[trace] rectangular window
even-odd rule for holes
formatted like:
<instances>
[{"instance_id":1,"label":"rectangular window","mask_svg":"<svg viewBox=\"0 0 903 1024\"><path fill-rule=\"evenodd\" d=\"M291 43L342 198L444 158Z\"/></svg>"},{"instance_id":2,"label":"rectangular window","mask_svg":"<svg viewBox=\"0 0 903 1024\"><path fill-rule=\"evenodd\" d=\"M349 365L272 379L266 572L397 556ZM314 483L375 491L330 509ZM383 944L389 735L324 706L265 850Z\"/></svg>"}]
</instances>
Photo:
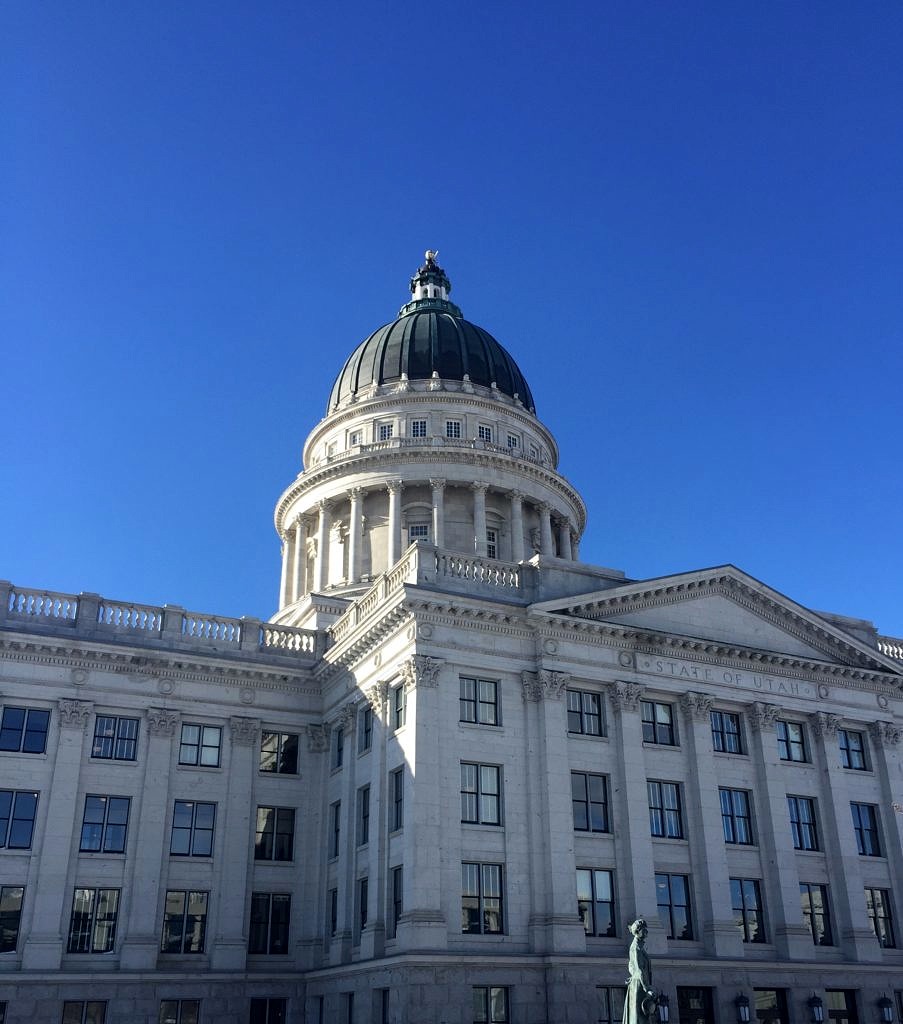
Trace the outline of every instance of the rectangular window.
<instances>
[{"instance_id":1,"label":"rectangular window","mask_svg":"<svg viewBox=\"0 0 903 1024\"><path fill-rule=\"evenodd\" d=\"M673 715L673 709L671 704L647 701L641 701L641 710L643 737L644 742L662 745L676 745Z\"/></svg>"},{"instance_id":2,"label":"rectangular window","mask_svg":"<svg viewBox=\"0 0 903 1024\"><path fill-rule=\"evenodd\" d=\"M807 762L808 760L804 729L801 724L782 720L776 722L778 745L780 759L795 762Z\"/></svg>"},{"instance_id":3,"label":"rectangular window","mask_svg":"<svg viewBox=\"0 0 903 1024\"><path fill-rule=\"evenodd\" d=\"M92 1001L65 1001L63 1007L62 1024L105 1024L107 1001L90 1000Z\"/></svg>"},{"instance_id":4,"label":"rectangular window","mask_svg":"<svg viewBox=\"0 0 903 1024\"><path fill-rule=\"evenodd\" d=\"M708 987L683 987L677 986L678 1014L678 1024L715 1024L712 989Z\"/></svg>"},{"instance_id":5,"label":"rectangular window","mask_svg":"<svg viewBox=\"0 0 903 1024\"><path fill-rule=\"evenodd\" d=\"M693 940L693 934L689 887L689 881L687 876L676 874L656 873L655 877L659 917L668 938L676 940Z\"/></svg>"},{"instance_id":6,"label":"rectangular window","mask_svg":"<svg viewBox=\"0 0 903 1024\"><path fill-rule=\"evenodd\" d=\"M850 804L855 835L859 854L865 856L881 856L881 846L879 838L877 808L873 805L854 802Z\"/></svg>"},{"instance_id":7,"label":"rectangular window","mask_svg":"<svg viewBox=\"0 0 903 1024\"><path fill-rule=\"evenodd\" d=\"M416 438L425 438L427 435L427 422L424 418L410 421L410 436Z\"/></svg>"},{"instance_id":8,"label":"rectangular window","mask_svg":"<svg viewBox=\"0 0 903 1024\"><path fill-rule=\"evenodd\" d=\"M393 729L397 731L406 724L406 695L404 685L402 684L393 688L391 692L392 706L392 717Z\"/></svg>"},{"instance_id":9,"label":"rectangular window","mask_svg":"<svg viewBox=\"0 0 903 1024\"><path fill-rule=\"evenodd\" d=\"M474 934L502 934L504 929L503 914L502 866L497 864L463 862L462 867L462 932Z\"/></svg>"},{"instance_id":10,"label":"rectangular window","mask_svg":"<svg viewBox=\"0 0 903 1024\"><path fill-rule=\"evenodd\" d=\"M371 749L372 744L373 722L373 715L372 708L368 705L359 712L358 735L358 752L363 753Z\"/></svg>"},{"instance_id":11,"label":"rectangular window","mask_svg":"<svg viewBox=\"0 0 903 1024\"><path fill-rule=\"evenodd\" d=\"M337 451L337 446L338 442L335 440L331 440L327 445L326 450L326 454L328 458L334 457Z\"/></svg>"},{"instance_id":12,"label":"rectangular window","mask_svg":"<svg viewBox=\"0 0 903 1024\"><path fill-rule=\"evenodd\" d=\"M162 1000L160 1005L159 1018L159 1024L199 1024L200 1016L200 1000Z\"/></svg>"},{"instance_id":13,"label":"rectangular window","mask_svg":"<svg viewBox=\"0 0 903 1024\"><path fill-rule=\"evenodd\" d=\"M397 929L403 909L403 866L396 866L391 869L390 878L390 912L388 934L388 938L394 938L397 933Z\"/></svg>"},{"instance_id":14,"label":"rectangular window","mask_svg":"<svg viewBox=\"0 0 903 1024\"><path fill-rule=\"evenodd\" d=\"M604 736L601 695L594 693L568 689L567 694L567 710L568 732L592 736Z\"/></svg>"},{"instance_id":15,"label":"rectangular window","mask_svg":"<svg viewBox=\"0 0 903 1024\"><path fill-rule=\"evenodd\" d=\"M494 529L487 529L486 533L487 557L495 560L498 556L498 532Z\"/></svg>"},{"instance_id":16,"label":"rectangular window","mask_svg":"<svg viewBox=\"0 0 903 1024\"><path fill-rule=\"evenodd\" d=\"M0 953L14 952L16 948L21 919L21 913L24 894L24 886L0 886Z\"/></svg>"},{"instance_id":17,"label":"rectangular window","mask_svg":"<svg viewBox=\"0 0 903 1024\"><path fill-rule=\"evenodd\" d=\"M520 440L518 436L514 434L509 433L507 436L507 445L508 449L515 450L520 449Z\"/></svg>"},{"instance_id":18,"label":"rectangular window","mask_svg":"<svg viewBox=\"0 0 903 1024\"><path fill-rule=\"evenodd\" d=\"M868 770L865 755L865 743L863 733L845 729L838 729L838 742L842 767L849 769L864 771Z\"/></svg>"},{"instance_id":19,"label":"rectangular window","mask_svg":"<svg viewBox=\"0 0 903 1024\"><path fill-rule=\"evenodd\" d=\"M710 712L713 747L714 751L738 754L743 753L740 726L740 718L739 714L717 711Z\"/></svg>"},{"instance_id":20,"label":"rectangular window","mask_svg":"<svg viewBox=\"0 0 903 1024\"><path fill-rule=\"evenodd\" d=\"M344 727L338 725L333 732L333 739L332 750L333 754L332 761L332 767L335 769L342 768L344 759Z\"/></svg>"},{"instance_id":21,"label":"rectangular window","mask_svg":"<svg viewBox=\"0 0 903 1024\"><path fill-rule=\"evenodd\" d=\"M161 952L166 953L199 954L204 952L207 920L208 892L171 890L166 892L161 948Z\"/></svg>"},{"instance_id":22,"label":"rectangular window","mask_svg":"<svg viewBox=\"0 0 903 1024\"><path fill-rule=\"evenodd\" d=\"M571 772L572 805L574 828L579 831L600 832L610 832L608 800L607 776L580 772Z\"/></svg>"},{"instance_id":23,"label":"rectangular window","mask_svg":"<svg viewBox=\"0 0 903 1024\"><path fill-rule=\"evenodd\" d=\"M101 759L136 760L139 719L97 715L91 757Z\"/></svg>"},{"instance_id":24,"label":"rectangular window","mask_svg":"<svg viewBox=\"0 0 903 1024\"><path fill-rule=\"evenodd\" d=\"M368 878L365 877L358 880L356 897L357 907L357 939L360 940L360 935L366 926L368 919L368 911L369 889Z\"/></svg>"},{"instance_id":25,"label":"rectangular window","mask_svg":"<svg viewBox=\"0 0 903 1024\"><path fill-rule=\"evenodd\" d=\"M478 439L482 441L491 443L493 438L492 427L486 424L478 424Z\"/></svg>"},{"instance_id":26,"label":"rectangular window","mask_svg":"<svg viewBox=\"0 0 903 1024\"><path fill-rule=\"evenodd\" d=\"M337 801L330 805L330 831L329 854L330 858L334 859L339 856L340 848L341 816L341 802Z\"/></svg>"},{"instance_id":27,"label":"rectangular window","mask_svg":"<svg viewBox=\"0 0 903 1024\"><path fill-rule=\"evenodd\" d=\"M295 817L295 810L290 808L258 806L257 813L255 848L255 860L291 861L293 857L293 848Z\"/></svg>"},{"instance_id":28,"label":"rectangular window","mask_svg":"<svg viewBox=\"0 0 903 1024\"><path fill-rule=\"evenodd\" d=\"M390 820L389 825L390 831L400 830L404 824L404 768L402 767L390 772Z\"/></svg>"},{"instance_id":29,"label":"rectangular window","mask_svg":"<svg viewBox=\"0 0 903 1024\"><path fill-rule=\"evenodd\" d=\"M394 433L394 424L389 423L378 424L377 433L377 437L378 441L384 441L392 438Z\"/></svg>"},{"instance_id":30,"label":"rectangular window","mask_svg":"<svg viewBox=\"0 0 903 1024\"><path fill-rule=\"evenodd\" d=\"M357 802L357 846L363 846L369 842L370 798L370 786L366 785L358 789Z\"/></svg>"},{"instance_id":31,"label":"rectangular window","mask_svg":"<svg viewBox=\"0 0 903 1024\"><path fill-rule=\"evenodd\" d=\"M621 986L596 986L597 1002L597 1014L596 1018L597 1024L621 1024L623 1018L625 995L625 988Z\"/></svg>"},{"instance_id":32,"label":"rectangular window","mask_svg":"<svg viewBox=\"0 0 903 1024\"><path fill-rule=\"evenodd\" d=\"M348 442L350 447L359 446L362 442L362 431L356 430L349 433L349 437Z\"/></svg>"},{"instance_id":33,"label":"rectangular window","mask_svg":"<svg viewBox=\"0 0 903 1024\"><path fill-rule=\"evenodd\" d=\"M732 905L736 925L740 931L743 943L762 943L766 942L760 885L759 880L730 878Z\"/></svg>"},{"instance_id":34,"label":"rectangular window","mask_svg":"<svg viewBox=\"0 0 903 1024\"><path fill-rule=\"evenodd\" d=\"M680 792L679 784L671 782L647 781L647 789L651 836L679 839L684 838Z\"/></svg>"},{"instance_id":35,"label":"rectangular window","mask_svg":"<svg viewBox=\"0 0 903 1024\"><path fill-rule=\"evenodd\" d=\"M428 524L411 524L408 528L408 535L409 543L422 542L429 542L429 531L430 529Z\"/></svg>"},{"instance_id":36,"label":"rectangular window","mask_svg":"<svg viewBox=\"0 0 903 1024\"><path fill-rule=\"evenodd\" d=\"M338 929L338 890L335 888L328 890L328 896L329 918L328 923L330 936L336 936Z\"/></svg>"},{"instance_id":37,"label":"rectangular window","mask_svg":"<svg viewBox=\"0 0 903 1024\"><path fill-rule=\"evenodd\" d=\"M45 752L50 716L49 711L30 708L4 707L0 724L0 751L8 751L41 754Z\"/></svg>"},{"instance_id":38,"label":"rectangular window","mask_svg":"<svg viewBox=\"0 0 903 1024\"><path fill-rule=\"evenodd\" d=\"M249 1024L285 1024L287 1017L287 1001L283 998L251 998L250 1003Z\"/></svg>"},{"instance_id":39,"label":"rectangular window","mask_svg":"<svg viewBox=\"0 0 903 1024\"><path fill-rule=\"evenodd\" d=\"M220 757L222 734L222 728L197 724L183 724L181 728L181 739L179 753L179 764L195 766L216 767L220 766Z\"/></svg>"},{"instance_id":40,"label":"rectangular window","mask_svg":"<svg viewBox=\"0 0 903 1024\"><path fill-rule=\"evenodd\" d=\"M834 945L832 934L827 886L820 884L800 883L799 886L803 918L809 929L814 945L830 946Z\"/></svg>"},{"instance_id":41,"label":"rectangular window","mask_svg":"<svg viewBox=\"0 0 903 1024\"><path fill-rule=\"evenodd\" d=\"M460 420L448 420L445 425L447 438L460 439L462 435L462 425Z\"/></svg>"},{"instance_id":42,"label":"rectangular window","mask_svg":"<svg viewBox=\"0 0 903 1024\"><path fill-rule=\"evenodd\" d=\"M472 990L473 1012L473 1024L509 1024L509 1006L508 991L507 987L481 986L474 986Z\"/></svg>"},{"instance_id":43,"label":"rectangular window","mask_svg":"<svg viewBox=\"0 0 903 1024\"><path fill-rule=\"evenodd\" d=\"M819 848L817 827L815 813L815 804L814 799L788 795L787 800L794 848L798 850L817 851Z\"/></svg>"},{"instance_id":44,"label":"rectangular window","mask_svg":"<svg viewBox=\"0 0 903 1024\"><path fill-rule=\"evenodd\" d=\"M461 796L462 822L492 825L501 825L501 786L499 766L465 762L461 762Z\"/></svg>"},{"instance_id":45,"label":"rectangular window","mask_svg":"<svg viewBox=\"0 0 903 1024\"><path fill-rule=\"evenodd\" d=\"M262 733L259 771L268 773L296 775L298 770L298 735L266 731Z\"/></svg>"},{"instance_id":46,"label":"rectangular window","mask_svg":"<svg viewBox=\"0 0 903 1024\"><path fill-rule=\"evenodd\" d=\"M750 845L754 844L754 839L751 821L749 792L741 790L720 788L719 792L724 836L725 842L731 844Z\"/></svg>"},{"instance_id":47,"label":"rectangular window","mask_svg":"<svg viewBox=\"0 0 903 1024\"><path fill-rule=\"evenodd\" d=\"M96 889L76 888L74 892L67 947L67 953L107 953L112 951L114 947L120 892L118 889Z\"/></svg>"},{"instance_id":48,"label":"rectangular window","mask_svg":"<svg viewBox=\"0 0 903 1024\"><path fill-rule=\"evenodd\" d=\"M174 805L170 853L174 856L187 856L208 857L212 856L214 832L216 804L175 800Z\"/></svg>"},{"instance_id":49,"label":"rectangular window","mask_svg":"<svg viewBox=\"0 0 903 1024\"><path fill-rule=\"evenodd\" d=\"M768 990L762 989L754 989L754 997L755 1019L760 1024L789 1024L786 993L783 989Z\"/></svg>"},{"instance_id":50,"label":"rectangular window","mask_svg":"<svg viewBox=\"0 0 903 1024\"><path fill-rule=\"evenodd\" d=\"M287 894L252 893L250 917L248 952L252 954L283 955L289 953L289 935L291 904L291 896Z\"/></svg>"},{"instance_id":51,"label":"rectangular window","mask_svg":"<svg viewBox=\"0 0 903 1024\"><path fill-rule=\"evenodd\" d=\"M500 725L499 711L498 682L489 680L461 677L460 682L460 721L486 725Z\"/></svg>"},{"instance_id":52,"label":"rectangular window","mask_svg":"<svg viewBox=\"0 0 903 1024\"><path fill-rule=\"evenodd\" d=\"M896 944L891 911L891 890L876 888L865 888L865 897L868 917L880 946L884 948L896 948Z\"/></svg>"},{"instance_id":53,"label":"rectangular window","mask_svg":"<svg viewBox=\"0 0 903 1024\"><path fill-rule=\"evenodd\" d=\"M616 933L615 928L613 882L613 873L607 870L587 869L577 869L576 875L577 889L578 913L582 920L586 934L592 936L613 937Z\"/></svg>"},{"instance_id":54,"label":"rectangular window","mask_svg":"<svg viewBox=\"0 0 903 1024\"><path fill-rule=\"evenodd\" d=\"M531 459L537 460L539 459L540 453L538 446L530 442L529 449L529 454Z\"/></svg>"},{"instance_id":55,"label":"rectangular window","mask_svg":"<svg viewBox=\"0 0 903 1024\"><path fill-rule=\"evenodd\" d=\"M32 843L38 798L38 791L24 791L0 790L0 848L17 849L29 849Z\"/></svg>"},{"instance_id":56,"label":"rectangular window","mask_svg":"<svg viewBox=\"0 0 903 1024\"><path fill-rule=\"evenodd\" d=\"M121 854L125 852L127 830L130 808L130 798L99 795L86 795L79 850L83 852L97 852ZM0 794L0 805L2 805L2 794ZM0 817L0 828L2 828L2 817Z\"/></svg>"}]
</instances>

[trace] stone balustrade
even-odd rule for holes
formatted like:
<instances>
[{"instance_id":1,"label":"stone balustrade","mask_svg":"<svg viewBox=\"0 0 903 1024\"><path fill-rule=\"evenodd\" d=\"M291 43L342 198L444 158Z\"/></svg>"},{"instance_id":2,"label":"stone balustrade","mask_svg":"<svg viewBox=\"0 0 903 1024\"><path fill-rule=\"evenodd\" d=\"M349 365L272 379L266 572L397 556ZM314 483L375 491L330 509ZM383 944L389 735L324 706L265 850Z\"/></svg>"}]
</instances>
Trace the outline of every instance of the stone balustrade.
<instances>
[{"instance_id":1,"label":"stone balustrade","mask_svg":"<svg viewBox=\"0 0 903 1024\"><path fill-rule=\"evenodd\" d=\"M327 638L323 632L286 626L273 626L253 617L234 618L187 611L176 605L154 606L112 600L90 593L76 595L18 587L7 581L0 581L0 630L11 631L21 629L93 640L172 650L191 650L219 655L226 652L248 656L285 659L310 663L319 659L326 650Z\"/></svg>"},{"instance_id":2,"label":"stone balustrade","mask_svg":"<svg viewBox=\"0 0 903 1024\"><path fill-rule=\"evenodd\" d=\"M449 438L439 435L425 438L394 437L380 441L354 445L340 452L324 456L316 461L316 465L334 464L366 454L413 448L424 449L451 448L490 452L504 455L518 461L530 463L537 466L544 466L548 462L541 457L530 455L527 451L479 439Z\"/></svg>"},{"instance_id":3,"label":"stone balustrade","mask_svg":"<svg viewBox=\"0 0 903 1024\"><path fill-rule=\"evenodd\" d=\"M894 659L903 661L903 639L884 636L879 636L877 640L878 650L886 656Z\"/></svg>"}]
</instances>

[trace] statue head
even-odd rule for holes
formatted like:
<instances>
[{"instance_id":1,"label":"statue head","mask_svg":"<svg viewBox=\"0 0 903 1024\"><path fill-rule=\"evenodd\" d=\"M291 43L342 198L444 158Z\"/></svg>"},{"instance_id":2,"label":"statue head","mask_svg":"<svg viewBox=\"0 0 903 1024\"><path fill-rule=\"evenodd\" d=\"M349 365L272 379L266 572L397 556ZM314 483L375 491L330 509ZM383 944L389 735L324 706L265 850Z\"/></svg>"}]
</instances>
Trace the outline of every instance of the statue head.
<instances>
[{"instance_id":1,"label":"statue head","mask_svg":"<svg viewBox=\"0 0 903 1024\"><path fill-rule=\"evenodd\" d=\"M629 925L629 929L630 933L639 939L644 940L648 932L648 926L644 918L639 918Z\"/></svg>"}]
</instances>

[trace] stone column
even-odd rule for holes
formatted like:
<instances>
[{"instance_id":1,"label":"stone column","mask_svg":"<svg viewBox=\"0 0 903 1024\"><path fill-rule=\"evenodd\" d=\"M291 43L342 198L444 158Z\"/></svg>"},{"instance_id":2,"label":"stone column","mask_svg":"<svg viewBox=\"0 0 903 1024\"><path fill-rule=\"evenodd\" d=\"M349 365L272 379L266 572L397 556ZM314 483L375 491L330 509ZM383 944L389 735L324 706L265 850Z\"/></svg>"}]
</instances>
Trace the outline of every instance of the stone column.
<instances>
[{"instance_id":1,"label":"stone column","mask_svg":"<svg viewBox=\"0 0 903 1024\"><path fill-rule=\"evenodd\" d=\"M67 886L73 831L78 810L77 796L86 725L90 717L92 704L70 699L58 700L59 734L48 804L44 838L39 852L31 855L38 860L33 877L40 879L34 900L31 923L23 950L22 965L24 970L59 970L64 949L64 937L72 905L72 891Z\"/></svg>"},{"instance_id":2,"label":"stone column","mask_svg":"<svg viewBox=\"0 0 903 1024\"><path fill-rule=\"evenodd\" d=\"M244 717L231 717L230 721L231 751L228 778L228 786L222 825L217 821L217 831L221 830L219 842L223 844L223 837L236 837L238 841L230 845L228 855L223 847L217 911L217 931L210 957L211 968L215 970L244 970L247 956L247 933L245 901L238 897L249 889L249 857L252 815L255 811L252 798L253 783L258 764L260 720ZM296 820L296 844L299 839Z\"/></svg>"},{"instance_id":3,"label":"stone column","mask_svg":"<svg viewBox=\"0 0 903 1024\"><path fill-rule=\"evenodd\" d=\"M699 833L699 841L690 843L691 864L699 911L698 936L705 943L706 955L725 958L743 958L741 936L732 916L728 861L721 816L720 797L716 780L715 784L687 786L687 834ZM684 736L690 760L690 775L698 780L709 778L713 765L711 717L713 698L705 693L689 692L679 701L685 723Z\"/></svg>"},{"instance_id":4,"label":"stone column","mask_svg":"<svg viewBox=\"0 0 903 1024\"><path fill-rule=\"evenodd\" d=\"M756 796L763 806L758 817L759 844L762 854L764 876L762 886L769 940L773 942L781 959L812 959L811 934L803 921L796 864L789 819L786 784L779 756L774 723L780 709L774 705L757 702L752 705L747 717L751 728L751 753L754 763ZM772 859L772 870L768 870L768 859Z\"/></svg>"},{"instance_id":5,"label":"stone column","mask_svg":"<svg viewBox=\"0 0 903 1024\"><path fill-rule=\"evenodd\" d=\"M179 719L178 712L152 707L147 714L147 747L140 801L134 799L130 815L131 827L137 830L131 874L132 881L129 911L121 953L121 968L131 970L152 970L156 964L160 941L157 919L161 878L165 875L166 857L165 840L169 815L169 774L172 752L172 741Z\"/></svg>"},{"instance_id":6,"label":"stone column","mask_svg":"<svg viewBox=\"0 0 903 1024\"><path fill-rule=\"evenodd\" d=\"M318 504L319 514L317 533L317 547L314 573L315 577L312 589L319 592L325 588L328 578L329 550L329 539L331 522L332 502L322 499Z\"/></svg>"},{"instance_id":7,"label":"stone column","mask_svg":"<svg viewBox=\"0 0 903 1024\"><path fill-rule=\"evenodd\" d=\"M474 551L477 556L485 557L487 552L487 536L485 499L488 483L475 482L470 485L474 495L473 506L474 540Z\"/></svg>"},{"instance_id":8,"label":"stone column","mask_svg":"<svg viewBox=\"0 0 903 1024\"><path fill-rule=\"evenodd\" d=\"M336 868L336 878L338 891L337 910L337 930L330 943L330 963L350 963L355 926L356 878L355 868L356 858L356 802L355 769L357 762L355 732L358 707L354 700L342 706L336 716L328 722L330 735L342 728L345 754L343 760L339 815L339 850ZM327 823L327 828L332 828L331 816Z\"/></svg>"},{"instance_id":9,"label":"stone column","mask_svg":"<svg viewBox=\"0 0 903 1024\"><path fill-rule=\"evenodd\" d=\"M562 559L568 560L572 560L571 541L571 530L569 521L566 516L559 519L559 554Z\"/></svg>"},{"instance_id":10,"label":"stone column","mask_svg":"<svg viewBox=\"0 0 903 1024\"><path fill-rule=\"evenodd\" d=\"M350 582L356 582L360 579L361 573L362 539L362 507L364 490L360 487L354 487L348 493L350 502L349 527L348 576Z\"/></svg>"},{"instance_id":11,"label":"stone column","mask_svg":"<svg viewBox=\"0 0 903 1024\"><path fill-rule=\"evenodd\" d=\"M279 597L279 605L281 609L290 603L290 568L292 553L288 534L283 540L281 548L282 564Z\"/></svg>"},{"instance_id":12,"label":"stone column","mask_svg":"<svg viewBox=\"0 0 903 1024\"><path fill-rule=\"evenodd\" d=\"M390 569L399 560L401 553L401 527L400 506L403 484L401 480L391 480L386 483L389 494L388 539L387 549L388 553L386 570Z\"/></svg>"},{"instance_id":13,"label":"stone column","mask_svg":"<svg viewBox=\"0 0 903 1024\"><path fill-rule=\"evenodd\" d=\"M547 556L554 556L554 548L551 524L551 510L548 504L543 503L538 505L538 509L540 517L540 554Z\"/></svg>"},{"instance_id":14,"label":"stone column","mask_svg":"<svg viewBox=\"0 0 903 1024\"><path fill-rule=\"evenodd\" d=\"M386 725L388 685L383 682L370 686L364 694L373 712L373 732L371 754L374 762L370 775L370 831L368 847L368 921L361 934L360 955L362 959L381 957L384 951L386 926L387 872L386 796L387 789L386 768L386 746L389 736Z\"/></svg>"},{"instance_id":15,"label":"stone column","mask_svg":"<svg viewBox=\"0 0 903 1024\"><path fill-rule=\"evenodd\" d=\"M523 494L518 491L511 491L509 495L510 499L511 560L518 563L524 559L524 538L523 515Z\"/></svg>"},{"instance_id":16,"label":"stone column","mask_svg":"<svg viewBox=\"0 0 903 1024\"><path fill-rule=\"evenodd\" d=\"M307 533L306 522L303 516L298 516L295 522L293 545L293 557L291 595L291 602L297 602L304 594L304 571L306 559L306 539Z\"/></svg>"},{"instance_id":17,"label":"stone column","mask_svg":"<svg viewBox=\"0 0 903 1024\"><path fill-rule=\"evenodd\" d=\"M438 548L444 548L444 491L447 480L439 478L429 480L432 490L433 544Z\"/></svg>"},{"instance_id":18,"label":"stone column","mask_svg":"<svg viewBox=\"0 0 903 1024\"><path fill-rule=\"evenodd\" d=\"M894 879L903 879L903 815L900 802L903 797L903 791L899 781L903 775L900 751L901 728L890 721L878 721L870 724L869 733L876 755L883 751L883 757L875 756L873 766L879 781L882 796L879 813L879 829L883 829L883 841L886 845L885 851L888 860L889 878ZM892 897L897 900L896 907L900 906L899 891Z\"/></svg>"},{"instance_id":19,"label":"stone column","mask_svg":"<svg viewBox=\"0 0 903 1024\"><path fill-rule=\"evenodd\" d=\"M571 535L571 540L572 560L579 562L580 558L579 553L579 536L576 530L572 530Z\"/></svg>"}]
</instances>

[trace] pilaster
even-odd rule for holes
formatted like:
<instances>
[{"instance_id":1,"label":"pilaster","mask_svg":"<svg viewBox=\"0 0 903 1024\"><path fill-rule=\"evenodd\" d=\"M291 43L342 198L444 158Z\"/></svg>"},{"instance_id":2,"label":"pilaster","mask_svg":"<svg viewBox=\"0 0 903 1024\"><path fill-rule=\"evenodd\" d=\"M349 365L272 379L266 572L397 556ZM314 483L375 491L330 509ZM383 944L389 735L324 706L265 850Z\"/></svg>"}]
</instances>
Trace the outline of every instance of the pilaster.
<instances>
[{"instance_id":1,"label":"pilaster","mask_svg":"<svg viewBox=\"0 0 903 1024\"><path fill-rule=\"evenodd\" d=\"M434 478L429 481L432 491L433 544L439 548L444 547L444 523L445 519L444 506L444 494L447 480L439 478Z\"/></svg>"}]
</instances>

